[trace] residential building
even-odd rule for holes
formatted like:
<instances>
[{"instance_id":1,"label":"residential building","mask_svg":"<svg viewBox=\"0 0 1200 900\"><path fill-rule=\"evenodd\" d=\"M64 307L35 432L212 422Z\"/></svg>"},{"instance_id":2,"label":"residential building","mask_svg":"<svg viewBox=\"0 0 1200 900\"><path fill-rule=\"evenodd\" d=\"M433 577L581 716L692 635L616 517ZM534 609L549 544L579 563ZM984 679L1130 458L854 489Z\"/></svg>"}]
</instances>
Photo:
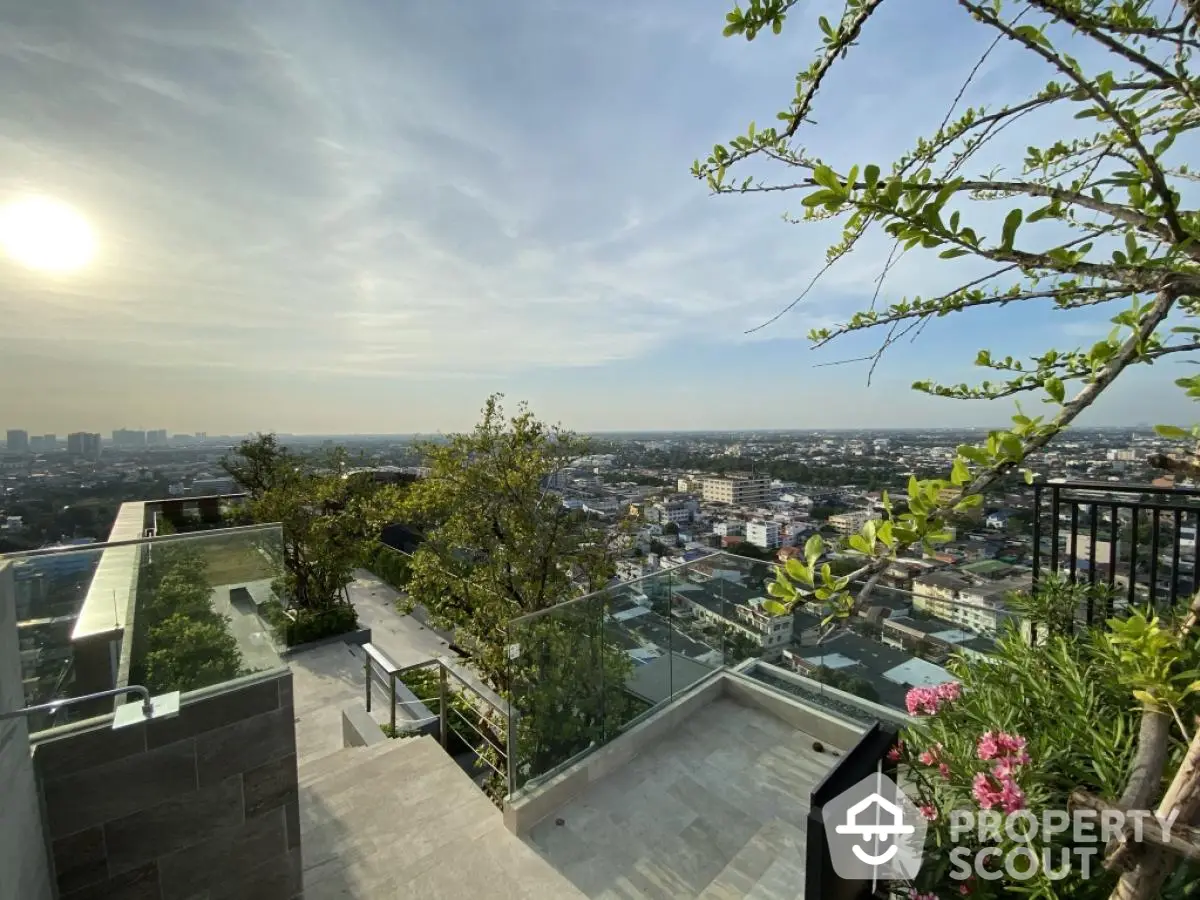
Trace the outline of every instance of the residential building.
<instances>
[{"instance_id":1,"label":"residential building","mask_svg":"<svg viewBox=\"0 0 1200 900\"><path fill-rule=\"evenodd\" d=\"M27 431L18 429L11 429L7 431L6 442L6 448L9 453L28 453L30 449L29 435Z\"/></svg>"},{"instance_id":2,"label":"residential building","mask_svg":"<svg viewBox=\"0 0 1200 900\"><path fill-rule=\"evenodd\" d=\"M771 497L770 479L766 476L744 475L742 476L716 477L705 477L702 481L702 498L707 502L714 502L735 505L743 505L762 502Z\"/></svg>"},{"instance_id":3,"label":"residential building","mask_svg":"<svg viewBox=\"0 0 1200 900\"><path fill-rule=\"evenodd\" d=\"M122 428L112 431L112 442L115 447L130 449L144 448L146 445L146 432L141 430L131 430Z\"/></svg>"},{"instance_id":4,"label":"residential building","mask_svg":"<svg viewBox=\"0 0 1200 900\"><path fill-rule=\"evenodd\" d=\"M781 544L779 523L771 521L755 520L746 524L746 541L764 549L777 549Z\"/></svg>"},{"instance_id":5,"label":"residential building","mask_svg":"<svg viewBox=\"0 0 1200 900\"><path fill-rule=\"evenodd\" d=\"M778 658L779 653L793 640L793 617L789 615L778 616L765 611L763 604L765 597L756 589L741 583L737 570L716 570L708 577L702 577L695 571L690 579L682 579L671 585L672 602L677 608L688 611L697 618L728 628L753 641L762 648L764 658Z\"/></svg>"},{"instance_id":6,"label":"residential building","mask_svg":"<svg viewBox=\"0 0 1200 900\"><path fill-rule=\"evenodd\" d=\"M840 534L851 534L858 533L869 520L878 520L882 518L879 513L867 510L856 510L832 515L831 514L826 523Z\"/></svg>"},{"instance_id":7,"label":"residential building","mask_svg":"<svg viewBox=\"0 0 1200 900\"><path fill-rule=\"evenodd\" d=\"M1030 570L1008 565L994 560L986 560L967 567L943 569L913 578L913 604L915 608L978 633L995 634L1004 622L1014 617L1006 602L1008 594L1029 590L1032 583Z\"/></svg>"},{"instance_id":8,"label":"residential building","mask_svg":"<svg viewBox=\"0 0 1200 900\"><path fill-rule=\"evenodd\" d=\"M644 509L644 514L647 521L661 525L672 523L679 525L691 522L698 506L693 500L675 500L650 504Z\"/></svg>"},{"instance_id":9,"label":"residential building","mask_svg":"<svg viewBox=\"0 0 1200 900\"><path fill-rule=\"evenodd\" d=\"M745 536L746 526L744 522L733 520L728 520L715 523L712 533L723 537L728 536Z\"/></svg>"},{"instance_id":10,"label":"residential building","mask_svg":"<svg viewBox=\"0 0 1200 900\"><path fill-rule=\"evenodd\" d=\"M157 430L151 430L146 432L146 445L150 447L165 447L168 443L168 435L166 429L159 429Z\"/></svg>"},{"instance_id":11,"label":"residential building","mask_svg":"<svg viewBox=\"0 0 1200 900\"><path fill-rule=\"evenodd\" d=\"M68 435L67 444L68 453L75 456L93 460L99 458L101 451L101 435L97 433L77 432Z\"/></svg>"},{"instance_id":12,"label":"residential building","mask_svg":"<svg viewBox=\"0 0 1200 900\"><path fill-rule=\"evenodd\" d=\"M29 449L34 452L51 452L57 449L57 438L56 434L32 435L29 440Z\"/></svg>"}]
</instances>

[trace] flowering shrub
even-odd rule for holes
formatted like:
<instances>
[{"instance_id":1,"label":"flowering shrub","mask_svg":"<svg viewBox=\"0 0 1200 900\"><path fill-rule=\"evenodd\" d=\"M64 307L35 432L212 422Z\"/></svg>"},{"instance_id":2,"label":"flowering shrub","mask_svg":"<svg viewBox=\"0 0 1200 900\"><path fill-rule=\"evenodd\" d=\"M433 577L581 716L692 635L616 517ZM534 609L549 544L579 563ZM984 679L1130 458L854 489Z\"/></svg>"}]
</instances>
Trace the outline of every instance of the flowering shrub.
<instances>
[{"instance_id":1,"label":"flowering shrub","mask_svg":"<svg viewBox=\"0 0 1200 900\"><path fill-rule=\"evenodd\" d=\"M1030 878L1013 878L992 858L998 879L950 877L963 871L952 864L950 851L965 846L973 870L976 850L995 846L1001 857L1018 846L1027 846L1040 863L1048 852L1051 868L1056 876L1062 875L1063 852L1073 850L1073 837L1070 831L1045 838L1040 832L1018 842L1002 831L981 841L977 832L951 837L952 813L965 810L978 817L984 810L1003 815L1026 810L1040 821L1044 810L1068 810L1068 796L1074 788L1109 798L1121 795L1135 747L1141 705L1121 683L1098 629L1051 635L1034 647L1014 629L1000 639L996 655L985 659L958 660L949 664L952 674L958 680L934 687L912 688L905 704L916 723L906 729L888 757L900 763L900 778L927 821L926 861L913 884L897 885L897 896L911 900L1036 896L1048 900L1061 898L1108 898L1118 877L1102 868L1103 845L1085 844L1100 851L1092 859L1090 878L1084 879L1077 864L1059 878L1038 870ZM1183 898L1189 882L1200 880L1195 867L1182 866L1164 891L1163 898ZM1023 874L1028 867L1021 859L1015 869ZM1171 749L1178 760L1182 744Z\"/></svg>"}]
</instances>

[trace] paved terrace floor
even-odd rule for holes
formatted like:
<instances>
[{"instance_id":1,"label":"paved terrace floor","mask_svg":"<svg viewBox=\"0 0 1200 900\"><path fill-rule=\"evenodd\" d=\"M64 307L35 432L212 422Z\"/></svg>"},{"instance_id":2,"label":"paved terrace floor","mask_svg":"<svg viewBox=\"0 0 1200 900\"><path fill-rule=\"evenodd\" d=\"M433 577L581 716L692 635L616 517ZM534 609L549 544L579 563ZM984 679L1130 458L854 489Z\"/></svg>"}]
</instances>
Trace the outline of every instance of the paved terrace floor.
<instances>
[{"instance_id":1,"label":"paved terrace floor","mask_svg":"<svg viewBox=\"0 0 1200 900\"><path fill-rule=\"evenodd\" d=\"M302 762L328 754L342 747L341 711L345 703L364 700L364 672L362 655L339 641L295 655L289 662L293 672L298 760ZM417 617L401 615L395 605L400 593L365 570L357 570L349 591L362 627L371 628L373 643L400 667L446 655L452 656L447 639L423 624ZM387 698L380 689L373 694L376 721L385 722Z\"/></svg>"},{"instance_id":2,"label":"paved terrace floor","mask_svg":"<svg viewBox=\"0 0 1200 900\"><path fill-rule=\"evenodd\" d=\"M701 710L677 731L533 827L525 840L584 894L594 900L661 900L668 898L699 898L703 900L797 900L804 891L805 827L810 791L836 760L829 752L816 753L813 738L764 712L723 697Z\"/></svg>"}]
</instances>

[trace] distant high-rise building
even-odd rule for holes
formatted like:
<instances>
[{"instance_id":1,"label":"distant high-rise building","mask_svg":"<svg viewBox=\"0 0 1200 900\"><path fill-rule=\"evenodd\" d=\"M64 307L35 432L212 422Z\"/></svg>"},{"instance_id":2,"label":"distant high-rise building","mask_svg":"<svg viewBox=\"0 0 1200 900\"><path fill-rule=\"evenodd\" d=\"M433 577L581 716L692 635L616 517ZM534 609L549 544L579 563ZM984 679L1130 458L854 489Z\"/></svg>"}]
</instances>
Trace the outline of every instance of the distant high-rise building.
<instances>
[{"instance_id":1,"label":"distant high-rise building","mask_svg":"<svg viewBox=\"0 0 1200 900\"><path fill-rule=\"evenodd\" d=\"M44 435L34 435L29 438L28 443L29 450L36 452L49 452L57 449L57 442L56 435L52 434L46 434Z\"/></svg>"},{"instance_id":2,"label":"distant high-rise building","mask_svg":"<svg viewBox=\"0 0 1200 900\"><path fill-rule=\"evenodd\" d=\"M112 438L114 446L124 448L145 448L147 441L146 432L139 430L117 429L112 432Z\"/></svg>"},{"instance_id":3,"label":"distant high-rise building","mask_svg":"<svg viewBox=\"0 0 1200 900\"><path fill-rule=\"evenodd\" d=\"M151 430L146 432L146 445L154 447L163 447L167 445L168 441L168 435L165 429Z\"/></svg>"},{"instance_id":4,"label":"distant high-rise building","mask_svg":"<svg viewBox=\"0 0 1200 900\"><path fill-rule=\"evenodd\" d=\"M101 452L101 435L97 433L76 432L68 435L67 446L69 454L88 459L98 459Z\"/></svg>"},{"instance_id":5,"label":"distant high-rise building","mask_svg":"<svg viewBox=\"0 0 1200 900\"><path fill-rule=\"evenodd\" d=\"M7 442L7 450L11 453L28 453L30 449L29 436L27 431L23 430L8 430L6 438Z\"/></svg>"},{"instance_id":6,"label":"distant high-rise building","mask_svg":"<svg viewBox=\"0 0 1200 900\"><path fill-rule=\"evenodd\" d=\"M196 432L194 436L196 440L203 441L207 439L207 432Z\"/></svg>"}]
</instances>

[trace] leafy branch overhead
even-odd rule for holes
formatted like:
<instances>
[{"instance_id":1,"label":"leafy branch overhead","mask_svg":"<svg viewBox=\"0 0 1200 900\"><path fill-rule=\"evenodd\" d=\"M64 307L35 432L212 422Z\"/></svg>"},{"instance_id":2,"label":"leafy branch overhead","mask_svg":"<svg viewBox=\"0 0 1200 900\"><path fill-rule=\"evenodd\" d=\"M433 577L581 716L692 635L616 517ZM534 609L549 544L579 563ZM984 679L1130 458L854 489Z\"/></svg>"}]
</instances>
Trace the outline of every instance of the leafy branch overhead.
<instances>
[{"instance_id":1,"label":"leafy branch overhead","mask_svg":"<svg viewBox=\"0 0 1200 900\"><path fill-rule=\"evenodd\" d=\"M1189 67L1200 42L1200 4L1193 0L1029 0L1022 2L947 0L905 4L905 15L930 15L941 25L955 16L978 32L982 54L965 76L936 130L894 161L826 160L804 148L822 93L845 66L868 66L866 42L895 46L880 21L884 0L845 0L837 20L816 17L814 57L796 76L794 95L769 128L750 127L693 164L693 175L717 194L794 193L800 210L789 222L841 222L841 233L805 290L762 328L799 305L827 272L863 246L866 236L882 232L891 250L879 261L874 296L843 323L809 333L816 348L858 331L882 334L877 351L863 359L873 370L886 350L904 337L917 338L932 319L987 307L1003 307L1011 317L1033 304L1090 324L1099 309L1108 312L1112 331L1094 342L1072 348L1050 347L1024 360L985 348L974 356L975 365L994 374L973 385L917 381L915 390L952 399L1032 398L1045 408L1037 415L1017 409L1010 427L992 432L982 445L959 447L947 478L909 481L906 510L897 512L885 494L883 519L869 522L842 543L862 560L858 569L839 577L821 562L827 548L819 536L809 541L803 556L779 568L769 604L779 614L803 602L823 609L827 627L855 611L892 559L913 548L929 549L946 538L947 517L981 501L982 493L1015 470L1033 480L1027 461L1076 420L1130 367L1186 358L1200 349L1200 328L1178 323L1200 313L1200 211L1184 202L1188 186L1200 178L1186 164L1200 120L1200 82ZM994 106L961 105L972 83L993 54L1016 51L1003 62L1045 72L1041 88ZM890 271L908 254L929 254L963 276L954 288L879 304ZM1130 688L1144 709L1138 771L1162 771L1164 686L1131 662ZM806 9L795 0L751 0L728 14L724 34L748 39L779 34ZM998 151L997 136L1036 113L1035 143L999 168L983 167L983 153ZM1161 859L1140 856L1113 896L1156 897L1166 870ZM1197 430L1162 426L1163 438L1186 441L1190 457L1163 456L1163 467L1198 475ZM1191 399L1200 399L1200 376L1173 379ZM1129 654L1143 661L1161 654L1145 641Z\"/></svg>"}]
</instances>

